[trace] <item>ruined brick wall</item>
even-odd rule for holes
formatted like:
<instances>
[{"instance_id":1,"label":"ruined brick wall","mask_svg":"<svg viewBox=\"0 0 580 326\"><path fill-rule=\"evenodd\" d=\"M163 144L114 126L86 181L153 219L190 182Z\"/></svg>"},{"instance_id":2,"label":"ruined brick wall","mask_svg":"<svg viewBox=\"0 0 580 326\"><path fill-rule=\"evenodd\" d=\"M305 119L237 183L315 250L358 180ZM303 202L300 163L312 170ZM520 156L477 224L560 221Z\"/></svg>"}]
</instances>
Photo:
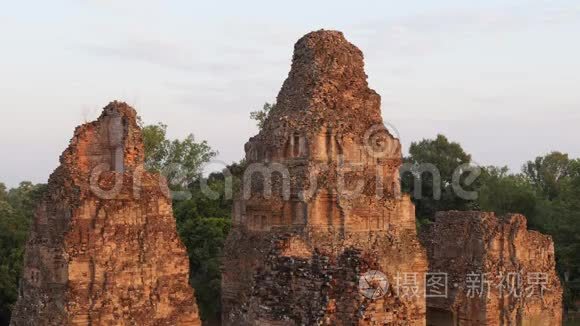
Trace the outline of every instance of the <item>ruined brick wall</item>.
<instances>
[{"instance_id":1,"label":"ruined brick wall","mask_svg":"<svg viewBox=\"0 0 580 326\"><path fill-rule=\"evenodd\" d=\"M143 146L141 132L137 124L135 110L123 103L113 102L106 107L98 120L78 127L70 144L60 158L60 165L50 177L47 194L38 206L27 245L20 294L11 323L16 326L25 325L200 325L194 294L188 282L189 265L185 249L177 234L170 201L161 176L143 172Z\"/></svg>"},{"instance_id":2,"label":"ruined brick wall","mask_svg":"<svg viewBox=\"0 0 580 326\"><path fill-rule=\"evenodd\" d=\"M269 115L262 130L246 144L246 160L248 164L242 190L234 204L233 219L234 227L227 240L224 256L222 282L223 319L224 325L384 325L425 325L425 302L422 294L400 297L391 292L383 297L371 300L361 295L358 288L360 276L367 271L377 270L383 273L393 282L397 274L414 272L419 275L416 286L422 291L422 275L427 270L426 254L417 239L414 208L408 196L400 196L398 174L402 159L400 142L383 126L380 107L380 96L368 87L361 51L345 39L341 32L319 31L305 35L295 46L292 68L278 96L276 106Z\"/></svg>"},{"instance_id":3,"label":"ruined brick wall","mask_svg":"<svg viewBox=\"0 0 580 326\"><path fill-rule=\"evenodd\" d=\"M443 272L448 274L449 294L448 298L428 298L428 323L435 326L458 325L562 325L562 290L555 268L554 245L550 237L535 231L527 230L525 216L514 214L497 217L494 213L478 212L461 212L453 211L437 213L435 222L421 237L427 249L431 272Z\"/></svg>"}]
</instances>

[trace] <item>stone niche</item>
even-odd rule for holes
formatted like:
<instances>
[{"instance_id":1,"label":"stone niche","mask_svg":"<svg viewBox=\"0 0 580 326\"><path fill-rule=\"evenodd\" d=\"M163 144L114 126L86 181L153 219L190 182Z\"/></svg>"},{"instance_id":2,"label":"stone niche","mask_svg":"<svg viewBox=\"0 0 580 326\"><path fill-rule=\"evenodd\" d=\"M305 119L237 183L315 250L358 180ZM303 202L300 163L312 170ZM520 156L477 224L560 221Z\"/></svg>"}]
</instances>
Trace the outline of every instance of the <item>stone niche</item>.
<instances>
[{"instance_id":1,"label":"stone niche","mask_svg":"<svg viewBox=\"0 0 580 326\"><path fill-rule=\"evenodd\" d=\"M161 176L143 171L143 147L141 131L137 124L135 110L124 103L112 102L105 108L98 120L78 127L70 144L60 158L60 165L49 178L47 193L38 205L26 247L24 269L18 301L14 309L11 326L45 325L201 325L193 291L189 284L189 263L185 248L178 237L169 197Z\"/></svg>"},{"instance_id":2,"label":"stone niche","mask_svg":"<svg viewBox=\"0 0 580 326\"><path fill-rule=\"evenodd\" d=\"M339 31L318 31L305 35L295 46L292 68L278 96L276 106L271 112L259 134L251 138L245 147L247 167L241 192L235 195L233 228L228 237L224 251L222 281L223 325L425 325L425 301L422 295L398 297L391 288L382 298L366 299L359 291L360 275L370 271L380 271L393 283L399 273L416 273L422 276L427 269L426 255L417 237L413 205L408 196L400 196L398 170L402 162L400 142L384 128L380 108L380 96L368 87L361 51L348 42ZM415 285L420 292L424 284L421 276Z\"/></svg>"},{"instance_id":3,"label":"stone niche","mask_svg":"<svg viewBox=\"0 0 580 326\"><path fill-rule=\"evenodd\" d=\"M420 236L427 250L430 264L430 273L446 273L448 277L448 297L427 297L427 325L437 326L460 325L562 325L562 290L555 268L554 245L551 238L538 232L527 230L525 216L513 214L498 217L494 213L478 212L463 212L454 211L437 213L435 222Z\"/></svg>"}]
</instances>

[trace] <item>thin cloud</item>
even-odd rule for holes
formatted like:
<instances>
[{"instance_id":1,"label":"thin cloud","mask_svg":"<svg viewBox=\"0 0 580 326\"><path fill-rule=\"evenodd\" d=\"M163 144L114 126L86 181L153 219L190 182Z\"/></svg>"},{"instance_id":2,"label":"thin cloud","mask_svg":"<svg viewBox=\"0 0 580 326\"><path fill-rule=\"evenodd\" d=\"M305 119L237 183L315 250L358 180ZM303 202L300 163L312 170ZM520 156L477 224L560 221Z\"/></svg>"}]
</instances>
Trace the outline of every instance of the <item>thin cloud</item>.
<instances>
[{"instance_id":1,"label":"thin cloud","mask_svg":"<svg viewBox=\"0 0 580 326\"><path fill-rule=\"evenodd\" d=\"M529 4L525 6L496 8L490 9L445 11L404 17L404 18L387 21L377 21L369 23L356 25L356 35L360 35L367 39L369 50L401 55L416 55L421 56L458 41L463 37L468 37L485 33L503 33L525 29L531 26L539 26L547 24L561 24L577 22L580 17L580 7L569 5L555 5Z\"/></svg>"}]
</instances>

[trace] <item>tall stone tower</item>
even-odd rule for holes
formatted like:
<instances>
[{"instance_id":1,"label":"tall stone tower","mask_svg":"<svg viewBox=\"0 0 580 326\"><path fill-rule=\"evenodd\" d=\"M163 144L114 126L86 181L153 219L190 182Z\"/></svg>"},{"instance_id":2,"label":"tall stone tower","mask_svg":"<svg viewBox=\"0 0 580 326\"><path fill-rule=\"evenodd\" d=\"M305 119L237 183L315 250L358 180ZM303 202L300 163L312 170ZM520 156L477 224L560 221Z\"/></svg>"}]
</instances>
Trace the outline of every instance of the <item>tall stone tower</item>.
<instances>
[{"instance_id":1,"label":"tall stone tower","mask_svg":"<svg viewBox=\"0 0 580 326\"><path fill-rule=\"evenodd\" d=\"M27 245L19 298L10 323L15 326L48 325L201 325L193 291L189 284L189 264L185 249L177 234L170 201L162 177L143 171L144 152L141 131L137 124L135 110L124 103L113 102L106 107L98 120L78 127L70 144L60 158L60 165L51 176L48 183L48 192L38 206Z\"/></svg>"},{"instance_id":2,"label":"tall stone tower","mask_svg":"<svg viewBox=\"0 0 580 326\"><path fill-rule=\"evenodd\" d=\"M361 51L346 40L341 32L322 30L306 34L295 46L291 70L261 131L245 145L248 167L244 177L243 188L237 196L234 206L234 227L227 240L224 257L222 283L223 319L224 325L425 325L424 273L427 269L426 255L417 238L414 207L408 196L401 196L399 189L399 168L402 162L400 142L383 126L380 107L380 96L368 86Z\"/></svg>"}]
</instances>

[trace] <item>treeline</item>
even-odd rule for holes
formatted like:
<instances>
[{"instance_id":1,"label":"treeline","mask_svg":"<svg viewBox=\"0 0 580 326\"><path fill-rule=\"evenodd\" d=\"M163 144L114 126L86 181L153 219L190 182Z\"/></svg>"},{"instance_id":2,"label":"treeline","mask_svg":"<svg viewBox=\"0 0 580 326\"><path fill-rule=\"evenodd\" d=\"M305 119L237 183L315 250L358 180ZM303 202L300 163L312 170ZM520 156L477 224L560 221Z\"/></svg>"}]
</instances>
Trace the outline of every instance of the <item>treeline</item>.
<instances>
[{"instance_id":1,"label":"treeline","mask_svg":"<svg viewBox=\"0 0 580 326\"><path fill-rule=\"evenodd\" d=\"M463 199L456 194L452 186L454 173L459 166L472 164L471 156L458 143L450 142L445 136L439 135L434 139L426 139L412 144L405 162L416 168L402 175L402 189L412 194L416 192L414 178L420 178L421 198L413 198L417 208L417 221L418 227L431 223L435 212L445 210L478 210L493 211L499 214L509 213L523 213L528 219L529 228L551 235L555 241L558 271L565 286L565 305L570 308L579 297L578 283L580 268L580 159L570 159L566 154L555 152L534 159L524 164L521 171L511 173L506 167L481 167L481 174L466 189L477 193L477 199ZM173 206L178 231L188 250L190 261L191 283L195 290L203 320L216 322L220 316L220 259L225 239L231 227L230 220L232 201L225 196L225 178L223 173L214 173L202 179L202 166L218 154L205 142L199 142L191 135L182 140L169 140L166 136L166 125L160 124L143 127L144 140L146 151L146 166L149 170L163 173L169 176L172 190L180 192ZM16 299L25 241L35 205L44 187L26 182L8 192L4 186L0 186L0 312L3 325L8 320L11 306ZM419 168L422 163L429 163L436 166L441 176L441 182L434 185L431 174L421 172ZM243 175L243 163L230 165L227 169L235 176ZM207 196L207 192L202 191L202 183L217 196ZM234 178L234 188L239 187L239 178ZM434 193L441 193L439 200L434 198Z\"/></svg>"},{"instance_id":2,"label":"treeline","mask_svg":"<svg viewBox=\"0 0 580 326\"><path fill-rule=\"evenodd\" d=\"M5 185L0 182L0 325L8 325L10 318L10 311L17 298L19 280L21 275L24 255L24 248L30 224L34 213L35 207L44 189L44 185L34 185L29 182L22 182L19 186L8 191Z\"/></svg>"}]
</instances>

